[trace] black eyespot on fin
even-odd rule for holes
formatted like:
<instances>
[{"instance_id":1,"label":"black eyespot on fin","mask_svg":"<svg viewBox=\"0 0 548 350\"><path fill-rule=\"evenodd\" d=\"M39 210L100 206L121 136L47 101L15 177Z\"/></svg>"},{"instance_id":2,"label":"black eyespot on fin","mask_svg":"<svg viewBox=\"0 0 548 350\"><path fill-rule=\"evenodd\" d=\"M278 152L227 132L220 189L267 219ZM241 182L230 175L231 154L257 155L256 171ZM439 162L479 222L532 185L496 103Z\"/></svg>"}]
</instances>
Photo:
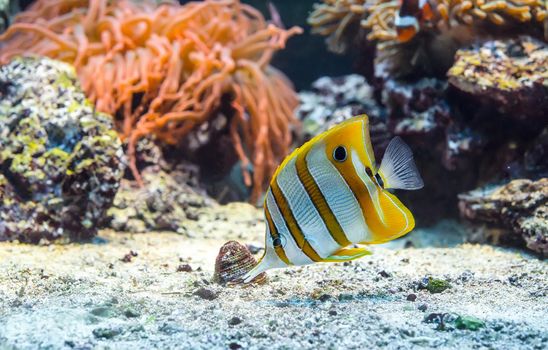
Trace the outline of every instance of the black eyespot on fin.
<instances>
[{"instance_id":1,"label":"black eyespot on fin","mask_svg":"<svg viewBox=\"0 0 548 350\"><path fill-rule=\"evenodd\" d=\"M345 161L347 158L347 152L345 147L343 146L338 146L334 149L333 153L333 157L336 161L341 162Z\"/></svg>"},{"instance_id":2,"label":"black eyespot on fin","mask_svg":"<svg viewBox=\"0 0 548 350\"><path fill-rule=\"evenodd\" d=\"M375 178L378 184L383 188L384 188L384 182L381 177L379 173L375 174Z\"/></svg>"}]
</instances>

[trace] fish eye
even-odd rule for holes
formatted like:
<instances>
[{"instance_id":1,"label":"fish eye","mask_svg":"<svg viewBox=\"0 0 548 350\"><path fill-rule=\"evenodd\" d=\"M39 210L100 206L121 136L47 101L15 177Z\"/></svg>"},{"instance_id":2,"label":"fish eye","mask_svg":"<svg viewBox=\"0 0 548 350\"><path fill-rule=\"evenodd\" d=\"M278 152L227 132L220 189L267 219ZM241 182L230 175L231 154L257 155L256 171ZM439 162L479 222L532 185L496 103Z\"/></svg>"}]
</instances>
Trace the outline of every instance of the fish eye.
<instances>
[{"instance_id":1,"label":"fish eye","mask_svg":"<svg viewBox=\"0 0 548 350\"><path fill-rule=\"evenodd\" d=\"M347 157L347 152L345 147L343 146L339 146L335 148L333 152L333 157L336 161L341 162L345 161Z\"/></svg>"},{"instance_id":2,"label":"fish eye","mask_svg":"<svg viewBox=\"0 0 548 350\"><path fill-rule=\"evenodd\" d=\"M377 173L376 175L375 173L375 178L380 187L384 188L384 183L381 176Z\"/></svg>"}]
</instances>

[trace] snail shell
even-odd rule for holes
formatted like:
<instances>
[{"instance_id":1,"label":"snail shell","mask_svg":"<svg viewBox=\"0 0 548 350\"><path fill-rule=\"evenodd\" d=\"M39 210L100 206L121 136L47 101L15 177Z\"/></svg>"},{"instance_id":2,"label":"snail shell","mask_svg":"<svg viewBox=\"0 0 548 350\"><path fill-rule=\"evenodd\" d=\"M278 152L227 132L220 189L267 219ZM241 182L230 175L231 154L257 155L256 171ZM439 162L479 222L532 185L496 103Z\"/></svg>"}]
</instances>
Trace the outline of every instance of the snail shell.
<instances>
[{"instance_id":1,"label":"snail shell","mask_svg":"<svg viewBox=\"0 0 548 350\"><path fill-rule=\"evenodd\" d=\"M257 263L257 262L247 247L235 241L229 241L222 246L216 259L215 269L213 279L214 282L222 284L231 283L241 283L241 277L251 270ZM261 284L266 282L266 274L263 272L252 280L252 283L257 283Z\"/></svg>"}]
</instances>

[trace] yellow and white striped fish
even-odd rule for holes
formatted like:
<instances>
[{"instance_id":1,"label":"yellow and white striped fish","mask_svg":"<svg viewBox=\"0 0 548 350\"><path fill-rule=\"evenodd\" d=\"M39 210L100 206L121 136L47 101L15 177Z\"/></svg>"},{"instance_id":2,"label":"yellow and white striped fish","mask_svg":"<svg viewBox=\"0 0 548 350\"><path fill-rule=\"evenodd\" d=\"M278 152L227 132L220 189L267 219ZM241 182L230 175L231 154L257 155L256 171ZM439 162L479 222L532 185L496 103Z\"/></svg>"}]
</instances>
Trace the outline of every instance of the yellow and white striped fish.
<instances>
[{"instance_id":1,"label":"yellow and white striped fish","mask_svg":"<svg viewBox=\"0 0 548 350\"><path fill-rule=\"evenodd\" d=\"M273 176L265 198L264 209L266 221L266 235L265 252L258 264L242 278L246 284L265 270L295 265L304 265L316 262L338 262L352 260L370 254L365 248L352 246L356 244L373 244L386 242L404 235L414 228L414 218L410 212L388 189L419 189L423 187L423 182L414 163L411 149L398 137L394 138L387 147L380 169L376 167L369 131L368 116L362 115L348 120L315 137L286 157Z\"/></svg>"}]
</instances>

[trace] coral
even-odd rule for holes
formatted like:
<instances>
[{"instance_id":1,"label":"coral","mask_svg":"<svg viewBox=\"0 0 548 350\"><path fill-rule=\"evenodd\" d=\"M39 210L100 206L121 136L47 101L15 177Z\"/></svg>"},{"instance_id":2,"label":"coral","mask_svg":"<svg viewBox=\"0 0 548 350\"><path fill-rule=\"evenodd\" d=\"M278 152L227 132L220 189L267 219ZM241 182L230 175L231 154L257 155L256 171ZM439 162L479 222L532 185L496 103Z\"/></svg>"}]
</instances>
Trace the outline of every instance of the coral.
<instances>
[{"instance_id":1,"label":"coral","mask_svg":"<svg viewBox=\"0 0 548 350\"><path fill-rule=\"evenodd\" d=\"M340 53L346 51L348 44L364 37L370 41L376 43L375 63L384 65L384 69L392 75L403 77L420 74L443 76L452 63L454 54L458 48L471 44L479 38L490 38L494 35L500 37L519 33L533 35L548 40L547 8L543 0L483 0L479 1L459 0L434 0L427 2L433 9L432 18L427 20L421 17L421 12L418 8L414 19L417 19L418 31L411 41L399 41L395 24L395 19L401 7L401 1L391 0L324 0L322 4L317 4L309 19L315 33L328 36L327 41L330 50ZM367 49L362 55L373 56ZM408 6L418 6L416 2L409 2ZM354 26L359 22L361 26ZM358 46L358 51L363 49Z\"/></svg>"},{"instance_id":2,"label":"coral","mask_svg":"<svg viewBox=\"0 0 548 350\"><path fill-rule=\"evenodd\" d=\"M486 223L489 229L483 235L494 237L495 243L516 241L515 237L521 237L525 242L528 248L542 255L546 255L548 251L548 178L543 178L536 181L524 179L514 180L503 186L491 186L487 188L482 188L459 195L459 206L462 216L471 221L475 222Z\"/></svg>"},{"instance_id":3,"label":"coral","mask_svg":"<svg viewBox=\"0 0 548 350\"><path fill-rule=\"evenodd\" d=\"M112 125L111 116L95 112L93 107L86 99L78 84L73 68L64 63L44 58L19 58L0 68L0 240L17 240L36 243L42 239L52 240L62 237L77 239L91 238L97 232L97 224L101 220L116 194L123 171L122 161L123 155L122 145Z\"/></svg>"},{"instance_id":4,"label":"coral","mask_svg":"<svg viewBox=\"0 0 548 350\"><path fill-rule=\"evenodd\" d=\"M361 27L368 30L367 39L383 41L388 43L397 41L397 35L394 22L397 13L400 9L400 1L392 0L325 0L320 4L316 4L309 18L309 23L313 28L313 32L328 36L329 47L337 51L342 51L346 50L345 35L356 35L347 29L351 24L360 21ZM429 2L434 9L434 16L430 21L422 22L420 30L441 32L462 25L471 26L479 22L487 21L496 25L503 25L515 23L530 24L542 27L547 16L547 10L543 0L483 0L479 1L459 0L436 0Z\"/></svg>"},{"instance_id":5,"label":"coral","mask_svg":"<svg viewBox=\"0 0 548 350\"><path fill-rule=\"evenodd\" d=\"M221 107L224 96L228 96L232 114L227 127L232 139L233 147L241 161L246 185L253 186L252 199L256 201L281 158L287 154L291 139L290 127L294 123L293 110L297 105L297 98L288 79L269 64L274 52L282 48L289 37L301 32L300 28L282 29L267 23L257 10L236 0L192 2L182 6L175 4L158 4L151 0L135 2L98 0L82 1L63 0L55 1L39 0L27 10L17 16L16 21L0 38L2 49L1 63L18 54L41 54L73 63L79 74L84 89L99 110L116 115L116 126L129 145L128 153L133 173L140 180L135 161L135 149L137 141L144 136L155 135L160 141L176 144L198 126L206 125ZM247 166L253 164L253 178L249 173Z\"/></svg>"},{"instance_id":6,"label":"coral","mask_svg":"<svg viewBox=\"0 0 548 350\"><path fill-rule=\"evenodd\" d=\"M312 33L327 36L327 44L330 50L334 52L341 53L346 51L352 36L356 33L356 24L359 24L366 12L366 0L324 0L323 3L314 4L314 11L309 15L308 22L312 27Z\"/></svg>"},{"instance_id":7,"label":"coral","mask_svg":"<svg viewBox=\"0 0 548 350\"><path fill-rule=\"evenodd\" d=\"M257 262L247 247L235 241L229 241L220 248L217 258L216 257L215 269L213 278L214 282L222 284L231 283L238 283L242 277L254 267L257 263ZM251 281L254 283L265 283L267 279L266 273L263 272L257 276Z\"/></svg>"},{"instance_id":8,"label":"coral","mask_svg":"<svg viewBox=\"0 0 548 350\"><path fill-rule=\"evenodd\" d=\"M488 105L511 118L530 121L536 119L546 122L546 112L548 108L548 84L548 45L541 41L528 37L522 37L514 39L489 41L471 48L459 50L456 55L456 61L448 72L449 82L452 86L472 97L477 106Z\"/></svg>"}]
</instances>

